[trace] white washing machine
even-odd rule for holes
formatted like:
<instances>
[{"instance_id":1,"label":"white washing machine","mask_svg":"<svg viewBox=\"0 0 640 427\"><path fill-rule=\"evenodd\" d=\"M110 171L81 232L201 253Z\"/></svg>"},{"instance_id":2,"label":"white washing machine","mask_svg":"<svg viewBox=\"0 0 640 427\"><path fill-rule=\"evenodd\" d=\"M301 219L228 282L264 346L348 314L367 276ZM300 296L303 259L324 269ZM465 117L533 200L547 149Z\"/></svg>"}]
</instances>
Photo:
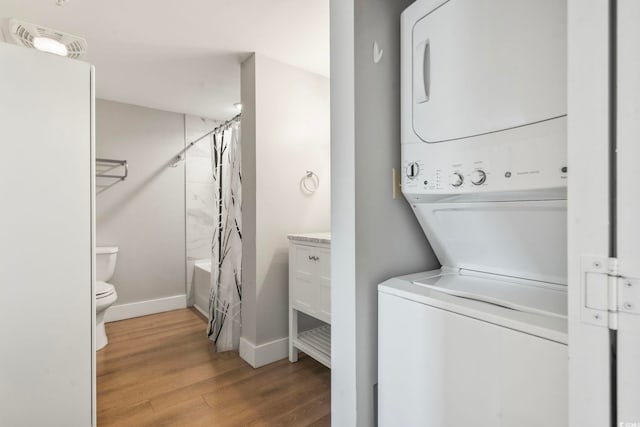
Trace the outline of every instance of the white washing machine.
<instances>
[{"instance_id":1,"label":"white washing machine","mask_svg":"<svg viewBox=\"0 0 640 427\"><path fill-rule=\"evenodd\" d=\"M567 380L566 205L566 1L557 0L418 0L402 14L402 189L442 266L440 270L391 279L379 286L379 341L378 416L380 426L487 427L567 427Z\"/></svg>"},{"instance_id":2,"label":"white washing machine","mask_svg":"<svg viewBox=\"0 0 640 427\"><path fill-rule=\"evenodd\" d=\"M455 427L460 426L497 427L566 427L568 423L568 405L566 292L558 286L515 280L508 280L478 273L444 269L392 279L379 286L379 426Z\"/></svg>"}]
</instances>

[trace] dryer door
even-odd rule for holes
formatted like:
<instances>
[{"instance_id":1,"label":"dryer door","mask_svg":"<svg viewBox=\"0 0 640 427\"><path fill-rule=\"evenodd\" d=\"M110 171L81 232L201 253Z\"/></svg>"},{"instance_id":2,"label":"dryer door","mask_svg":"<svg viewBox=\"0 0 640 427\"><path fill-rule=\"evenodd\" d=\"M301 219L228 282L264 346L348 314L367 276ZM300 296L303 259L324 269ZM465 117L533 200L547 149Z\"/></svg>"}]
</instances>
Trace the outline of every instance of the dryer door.
<instances>
[{"instance_id":1,"label":"dryer door","mask_svg":"<svg viewBox=\"0 0 640 427\"><path fill-rule=\"evenodd\" d=\"M440 142L484 134L526 125L566 115L566 2L555 0L450 0L417 21L412 30L413 127L416 134L425 142Z\"/></svg>"}]
</instances>

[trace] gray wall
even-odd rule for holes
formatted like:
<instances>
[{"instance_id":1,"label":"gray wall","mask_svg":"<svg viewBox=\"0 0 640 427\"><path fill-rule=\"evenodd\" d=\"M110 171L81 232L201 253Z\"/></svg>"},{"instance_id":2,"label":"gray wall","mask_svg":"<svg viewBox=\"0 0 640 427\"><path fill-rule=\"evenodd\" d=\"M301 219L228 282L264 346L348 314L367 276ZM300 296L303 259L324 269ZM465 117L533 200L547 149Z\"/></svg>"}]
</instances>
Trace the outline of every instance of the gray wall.
<instances>
[{"instance_id":1,"label":"gray wall","mask_svg":"<svg viewBox=\"0 0 640 427\"><path fill-rule=\"evenodd\" d=\"M243 122L242 137L243 174L243 310L243 338L255 346L288 337L288 233L329 231L330 225L330 128L329 80L319 75L305 71L260 55L254 55L242 65L242 84ZM300 180L308 169L319 175L320 187L313 195L304 194L300 188Z\"/></svg>"},{"instance_id":2,"label":"gray wall","mask_svg":"<svg viewBox=\"0 0 640 427\"><path fill-rule=\"evenodd\" d=\"M393 276L437 268L439 264L408 204L403 198L392 200L391 169L400 167L400 38L399 15L412 1L391 2L383 0L331 0L331 86L332 216L332 380L332 396L341 396L332 400L332 424L367 426L375 424L373 386L377 381L377 284ZM375 40L385 52L379 64L373 64L372 53Z\"/></svg>"},{"instance_id":3,"label":"gray wall","mask_svg":"<svg viewBox=\"0 0 640 427\"><path fill-rule=\"evenodd\" d=\"M255 55L251 55L248 59L241 64L241 100L243 107L242 115L241 144L242 168L242 222L243 228L242 257L242 281L243 289L241 313L242 323L241 333L242 337L255 344L257 340L257 330L256 309L258 296L256 290L256 241L257 237L256 222L257 199L256 194L256 75Z\"/></svg>"},{"instance_id":4,"label":"gray wall","mask_svg":"<svg viewBox=\"0 0 640 427\"><path fill-rule=\"evenodd\" d=\"M96 100L96 155L100 158L126 159L129 163L129 179L120 182L102 178L97 179L96 215L97 245L116 245L120 247L115 275L112 280L118 293L117 305L185 294L185 174L183 162L173 169L167 165L184 147L184 115L102 100Z\"/></svg>"}]
</instances>

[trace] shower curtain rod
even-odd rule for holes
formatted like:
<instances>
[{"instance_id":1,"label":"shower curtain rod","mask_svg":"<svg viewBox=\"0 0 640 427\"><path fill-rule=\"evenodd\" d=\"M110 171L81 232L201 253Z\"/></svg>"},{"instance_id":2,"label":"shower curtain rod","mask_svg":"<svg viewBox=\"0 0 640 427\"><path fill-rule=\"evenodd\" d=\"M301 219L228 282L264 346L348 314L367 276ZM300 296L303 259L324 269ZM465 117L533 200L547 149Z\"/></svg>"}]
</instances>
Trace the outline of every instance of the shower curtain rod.
<instances>
[{"instance_id":1,"label":"shower curtain rod","mask_svg":"<svg viewBox=\"0 0 640 427\"><path fill-rule=\"evenodd\" d=\"M189 143L186 147L184 151L188 150L190 148L198 142L210 135L215 133L223 129L228 126L234 122L239 120L241 116L241 112L239 114L221 124L213 130L209 132L208 132L195 140Z\"/></svg>"},{"instance_id":2,"label":"shower curtain rod","mask_svg":"<svg viewBox=\"0 0 640 427\"><path fill-rule=\"evenodd\" d=\"M206 133L200 137L186 145L173 160L169 163L169 167L173 168L177 167L179 163L185 159L185 153L197 143L208 136L226 128L228 126L241 118L241 113L237 114L237 115L221 124L211 131Z\"/></svg>"}]
</instances>

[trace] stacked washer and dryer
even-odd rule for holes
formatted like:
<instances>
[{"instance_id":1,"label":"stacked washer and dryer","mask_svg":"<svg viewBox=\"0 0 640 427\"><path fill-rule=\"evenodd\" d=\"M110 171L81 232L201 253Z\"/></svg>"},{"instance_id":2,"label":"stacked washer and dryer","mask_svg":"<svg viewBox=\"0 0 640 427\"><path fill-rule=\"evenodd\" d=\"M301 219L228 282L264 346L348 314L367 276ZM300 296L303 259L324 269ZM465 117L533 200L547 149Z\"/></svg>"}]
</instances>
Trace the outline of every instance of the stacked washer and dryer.
<instances>
[{"instance_id":1,"label":"stacked washer and dryer","mask_svg":"<svg viewBox=\"0 0 640 427\"><path fill-rule=\"evenodd\" d=\"M401 187L441 264L441 269L391 279L379 285L379 352L378 417L380 426L475 427L564 427L568 424L567 269L566 181L567 177L566 93L567 31L566 1L557 0L418 0L402 13L402 165L404 173Z\"/></svg>"}]
</instances>

